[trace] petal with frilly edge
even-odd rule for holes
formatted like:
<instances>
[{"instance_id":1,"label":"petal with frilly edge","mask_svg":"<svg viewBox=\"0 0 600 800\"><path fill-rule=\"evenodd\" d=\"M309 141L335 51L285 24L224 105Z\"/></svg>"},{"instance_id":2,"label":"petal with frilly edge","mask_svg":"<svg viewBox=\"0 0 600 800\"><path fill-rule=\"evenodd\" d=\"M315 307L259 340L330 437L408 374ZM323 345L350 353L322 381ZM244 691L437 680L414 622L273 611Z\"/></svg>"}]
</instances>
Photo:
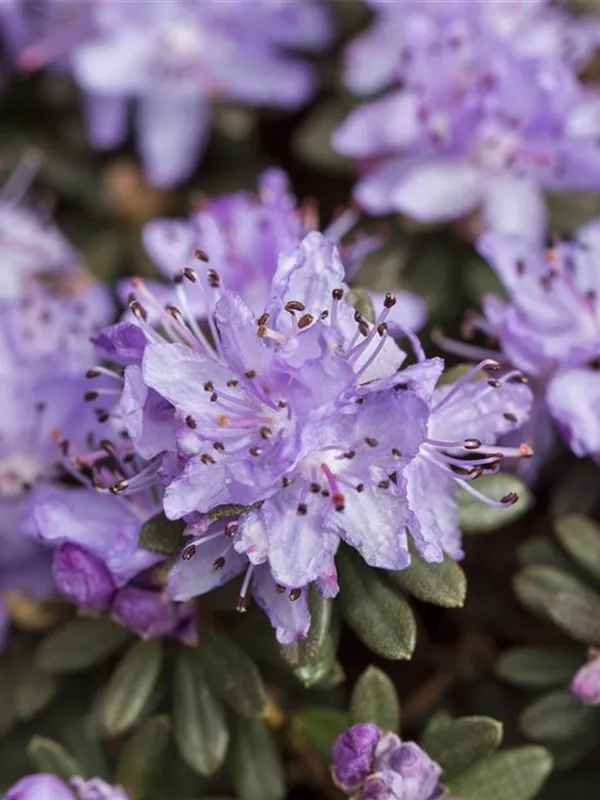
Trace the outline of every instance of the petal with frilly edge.
<instances>
[{"instance_id":1,"label":"petal with frilly edge","mask_svg":"<svg viewBox=\"0 0 600 800\"><path fill-rule=\"evenodd\" d=\"M458 389L459 382L442 386L435 391L433 398L433 407L429 428L429 436L434 439L449 441L456 440L458 430L461 438L476 438L485 443L494 444L499 437L521 428L529 418L533 401L533 394L530 387L520 382L513 383L510 379L501 381L500 386L490 385L485 379L463 383Z\"/></svg>"},{"instance_id":2,"label":"petal with frilly edge","mask_svg":"<svg viewBox=\"0 0 600 800\"><path fill-rule=\"evenodd\" d=\"M184 418L190 413L198 422L207 414L213 425L215 416L214 404L210 399L211 393L203 390L203 385L208 382L224 386L232 376L231 370L185 345L177 343L153 343L146 348L143 360L143 375L145 383L173 405Z\"/></svg>"},{"instance_id":3,"label":"petal with frilly edge","mask_svg":"<svg viewBox=\"0 0 600 800\"><path fill-rule=\"evenodd\" d=\"M234 550L231 542L224 534L213 538L199 539L184 549L175 562L169 573L167 586L169 597L176 601L184 601L205 594L215 588L222 585L241 573L248 564L248 559ZM224 559L222 567L216 569L214 565L222 563L217 559ZM213 527L206 536L209 537L215 532Z\"/></svg>"},{"instance_id":4,"label":"petal with frilly edge","mask_svg":"<svg viewBox=\"0 0 600 800\"><path fill-rule=\"evenodd\" d=\"M303 589L299 595L297 591L290 594L289 588L282 592L278 587L268 567L264 565L256 569L252 579L252 593L256 602L267 614L275 630L277 640L282 644L290 644L307 636L311 620L308 604L307 589Z\"/></svg>"},{"instance_id":5,"label":"petal with frilly edge","mask_svg":"<svg viewBox=\"0 0 600 800\"><path fill-rule=\"evenodd\" d=\"M235 502L229 490L227 470L220 465L211 463L207 464L202 461L200 455L190 459L181 473L170 482L166 488L163 503L165 514L170 519L179 519L193 512L207 513L212 509L219 505Z\"/></svg>"},{"instance_id":6,"label":"petal with frilly edge","mask_svg":"<svg viewBox=\"0 0 600 800\"><path fill-rule=\"evenodd\" d=\"M565 367L557 372L549 381L546 396L548 406L561 435L577 456L600 455L600 416L598 412L600 405L600 372L585 367Z\"/></svg>"},{"instance_id":7,"label":"petal with frilly edge","mask_svg":"<svg viewBox=\"0 0 600 800\"><path fill-rule=\"evenodd\" d=\"M430 563L442 562L445 552L455 559L460 559L463 555L461 544L461 534L458 522L458 509L456 499L456 488L452 480L422 458L417 457L406 468L403 473L406 484L408 501L412 514L408 527L417 548L424 560Z\"/></svg>"},{"instance_id":8,"label":"petal with frilly edge","mask_svg":"<svg viewBox=\"0 0 600 800\"><path fill-rule=\"evenodd\" d=\"M272 281L272 300L268 309L272 318L277 320L277 329L292 332L297 332L288 312L284 310L285 304L291 301L300 302L304 307L303 313L310 313L316 320L324 309L330 310L332 299L332 290L345 287L345 272L337 247L322 234L318 232L308 233L298 246L279 257L277 269Z\"/></svg>"},{"instance_id":9,"label":"petal with frilly edge","mask_svg":"<svg viewBox=\"0 0 600 800\"><path fill-rule=\"evenodd\" d=\"M406 528L411 517L406 498L404 481L399 473L397 478L398 486L391 482L388 489L366 487L361 493L351 490L345 493L345 507L343 513L336 513L333 521L346 542L356 549L370 566L394 570L402 570L410 564ZM383 470L380 477L387 478Z\"/></svg>"},{"instance_id":10,"label":"petal with frilly edge","mask_svg":"<svg viewBox=\"0 0 600 800\"><path fill-rule=\"evenodd\" d=\"M268 540L268 555L272 573L277 582L289 587L302 587L321 576L334 573L333 560L340 539L324 521L331 506L322 498L311 495L306 501L307 509L306 514L298 513L297 509L302 497L302 492L292 485L265 502L262 506L253 513L255 522L262 526Z\"/></svg>"}]
</instances>

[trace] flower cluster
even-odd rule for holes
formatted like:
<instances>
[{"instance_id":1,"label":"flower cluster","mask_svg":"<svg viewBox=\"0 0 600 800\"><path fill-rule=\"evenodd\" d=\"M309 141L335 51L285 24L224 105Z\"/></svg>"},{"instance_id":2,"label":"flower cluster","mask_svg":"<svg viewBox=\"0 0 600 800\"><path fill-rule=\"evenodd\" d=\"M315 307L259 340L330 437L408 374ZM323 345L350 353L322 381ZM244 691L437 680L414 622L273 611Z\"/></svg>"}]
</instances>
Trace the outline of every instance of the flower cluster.
<instances>
[{"instance_id":1,"label":"flower cluster","mask_svg":"<svg viewBox=\"0 0 600 800\"><path fill-rule=\"evenodd\" d=\"M93 350L88 337L109 321L112 315L112 302L106 289L94 281L81 265L79 256L57 229L24 204L23 197L31 177L31 165L26 159L4 187L0 197L0 259L2 263L0 286L0 514L0 628L5 634L7 625L4 601L16 592L25 590L35 597L47 597L53 590L48 550L37 541L31 522L32 509L51 491L60 494L67 490L58 483L62 473L59 455L51 434L59 427L84 448L86 434L94 422L80 400L85 383L83 372L93 359Z\"/></svg>"},{"instance_id":2,"label":"flower cluster","mask_svg":"<svg viewBox=\"0 0 600 800\"><path fill-rule=\"evenodd\" d=\"M43 773L24 777L8 790L3 800L47 800L129 800L129 797L121 787L109 785L99 778L88 780L78 777L73 777L68 783L53 774Z\"/></svg>"},{"instance_id":3,"label":"flower cluster","mask_svg":"<svg viewBox=\"0 0 600 800\"><path fill-rule=\"evenodd\" d=\"M90 338L113 318L113 302L106 287L93 280L81 265L81 258L55 227L20 202L30 177L30 164L25 160L3 189L0 205L0 257L3 263L0 309L0 508L2 519L0 531L0 632L3 645L8 625L7 607L17 591L38 598L49 597L57 590L83 610L111 613L118 620L146 636L175 635L190 641L195 633L189 607L164 601L158 579L151 570L162 558L137 547L141 523L160 508L157 499L140 494L128 502L64 483L71 474L80 479L90 476L88 462L98 466L101 476L115 452L105 440L105 412L83 401L90 384L84 374L97 360ZM119 396L111 375L98 373L100 381L94 394L112 407Z\"/></svg>"},{"instance_id":4,"label":"flower cluster","mask_svg":"<svg viewBox=\"0 0 600 800\"><path fill-rule=\"evenodd\" d=\"M600 422L597 412L597 402L600 395L600 318L597 306L597 297L600 290L600 220L593 220L581 228L571 241L554 240L542 248L521 237L488 233L479 240L478 247L499 278L508 296L507 300L495 295L484 296L481 313L470 312L463 327L466 336L482 335L500 346L500 353L488 348L440 340L447 349L469 357L496 358L521 370L531 377L537 404L526 436L535 446L538 463L548 455L554 442L554 426L577 456L600 456Z\"/></svg>"},{"instance_id":5,"label":"flower cluster","mask_svg":"<svg viewBox=\"0 0 600 800\"><path fill-rule=\"evenodd\" d=\"M285 47L320 49L333 38L330 19L318 0L254 0L250 15L245 0L173 0L166 2L140 2L124 4L118 0L92 0L83 4L77 0L44 0L29 23L30 41L16 59L21 70L33 70L54 63L68 64L82 92L84 112L93 146L109 150L122 144L127 136L128 106L135 99L138 148L150 182L161 187L180 183L191 175L207 144L213 101L226 100L253 105L295 108L303 104L314 91L314 76L309 65L285 53Z\"/></svg>"},{"instance_id":6,"label":"flower cluster","mask_svg":"<svg viewBox=\"0 0 600 800\"><path fill-rule=\"evenodd\" d=\"M180 257L164 260L181 266L173 291L177 303L163 304L143 280L133 279L129 318L106 330L95 341L121 368L122 393L107 422L125 433L128 441L112 447L112 453L132 447L121 477L109 485L96 473L93 483L120 497L131 497L154 483L164 488L163 506L168 519L185 519L190 540L169 576L169 594L176 600L188 600L245 571L238 606L244 611L250 592L270 616L282 643L305 636L310 623L305 588L313 581L326 597L338 592L334 558L341 540L356 548L371 566L399 570L410 564L407 529L426 562L462 557L456 495L459 486L484 501L504 508L517 500L513 492L496 502L481 495L472 483L480 474L496 472L505 457L531 456L530 446L496 447L497 438L521 427L528 417L531 394L518 370L502 371L496 361L487 359L456 383L435 388L445 365L440 358L427 359L415 334L394 315L397 299L388 293L371 321L351 305L340 254L330 238L313 230L280 256L268 290L263 270L237 284L252 306L229 288L223 274L235 280L236 259L247 251L222 247L228 214L217 214L235 207L230 198L197 213L202 225L177 227L162 239ZM261 246L270 254L279 241L267 238L265 220L278 211L264 206L252 205L257 231L247 230L248 242L261 232ZM404 334L414 350L416 364L404 366L407 356L394 340L391 332ZM203 248L202 227L217 246L218 271ZM126 471L138 456L146 462L135 476ZM156 251L156 228L148 235ZM486 370L490 377L472 380Z\"/></svg>"},{"instance_id":7,"label":"flower cluster","mask_svg":"<svg viewBox=\"0 0 600 800\"><path fill-rule=\"evenodd\" d=\"M447 796L441 782L442 769L427 754L423 749L413 742L404 742L394 733L384 733L376 724L364 723L354 725L339 736L333 747L333 776L337 785L354 800L439 800Z\"/></svg>"},{"instance_id":8,"label":"flower cluster","mask_svg":"<svg viewBox=\"0 0 600 800\"><path fill-rule=\"evenodd\" d=\"M600 28L596 19L572 18L566 10L548 2L523 2L506 0L490 3L468 2L372 2L375 19L370 28L348 46L345 62L347 86L358 94L367 95L393 85L391 92L358 107L333 134L333 145L339 152L361 160L365 168L354 195L363 209L375 214L399 211L426 223L457 220L481 208L483 229L525 235L537 241L543 236L545 213L542 189L597 189L600 184L600 150L598 146L600 100L597 91L579 82L578 71L600 40Z\"/></svg>"}]
</instances>

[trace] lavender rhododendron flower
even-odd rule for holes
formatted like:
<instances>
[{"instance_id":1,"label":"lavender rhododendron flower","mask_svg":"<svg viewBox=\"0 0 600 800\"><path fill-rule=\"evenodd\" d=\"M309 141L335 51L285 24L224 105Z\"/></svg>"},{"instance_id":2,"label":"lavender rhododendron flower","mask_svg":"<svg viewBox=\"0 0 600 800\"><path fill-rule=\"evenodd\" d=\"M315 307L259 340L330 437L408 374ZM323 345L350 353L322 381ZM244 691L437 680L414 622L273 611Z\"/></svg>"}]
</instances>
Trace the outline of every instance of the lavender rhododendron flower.
<instances>
[{"instance_id":1,"label":"lavender rhododendron flower","mask_svg":"<svg viewBox=\"0 0 600 800\"><path fill-rule=\"evenodd\" d=\"M446 796L441 781L442 770L427 754L423 749L413 742L403 742L396 734L383 732L376 724L356 724L342 733L335 742L333 749L333 776L338 786L355 800L439 800Z\"/></svg>"},{"instance_id":2,"label":"lavender rhododendron flower","mask_svg":"<svg viewBox=\"0 0 600 800\"><path fill-rule=\"evenodd\" d=\"M129 795L119 786L110 785L99 778L93 778L88 780L78 777L74 777L67 782L53 774L43 773L24 777L11 787L4 796L4 800L129 800Z\"/></svg>"},{"instance_id":3,"label":"lavender rhododendron flower","mask_svg":"<svg viewBox=\"0 0 600 800\"><path fill-rule=\"evenodd\" d=\"M488 234L479 241L479 249L498 275L508 295L507 301L492 294L484 297L481 314L471 314L466 322L466 333L480 332L500 344L500 354L490 349L445 342L448 348L460 353L498 358L531 376L536 398L536 410L526 435L533 443L539 456L548 455L553 441L552 419L560 434L578 456L600 456L600 423L596 401L600 392L600 374L597 367L600 354L600 324L596 299L600 291L600 221L594 220L580 229L572 241L555 242L545 249L521 238Z\"/></svg>"},{"instance_id":4,"label":"lavender rhododendron flower","mask_svg":"<svg viewBox=\"0 0 600 800\"><path fill-rule=\"evenodd\" d=\"M571 691L581 699L581 701L587 705L600 705L600 655L593 651L589 662L578 671L571 682Z\"/></svg>"},{"instance_id":5,"label":"lavender rhododendron flower","mask_svg":"<svg viewBox=\"0 0 600 800\"><path fill-rule=\"evenodd\" d=\"M58 482L64 475L55 439L57 429L81 446L95 419L82 401L82 395L87 387L83 372L93 359L93 348L89 340L90 335L108 322L112 314L112 305L108 291L77 266L78 256L58 231L43 224L17 204L21 190L16 188L21 176L7 195L12 198L0 210L0 225L7 225L0 241L2 254L3 296L0 305L0 539L0 592L23 591L37 598L48 596L53 590L48 551L36 539L30 523L32 510L52 485L58 493L66 491Z\"/></svg>"},{"instance_id":6,"label":"lavender rhododendron flower","mask_svg":"<svg viewBox=\"0 0 600 800\"><path fill-rule=\"evenodd\" d=\"M427 360L415 335L404 329L414 348L418 364L402 369L407 354L392 340L386 324L396 298L387 294L379 317L371 324L348 304L344 270L334 244L314 231L292 250L280 256L269 299L258 317L227 287L212 267L196 271L188 267L177 277L181 306L163 310L143 281L134 281L137 293L129 305L148 343L132 347L132 323L121 323L99 337L113 353L125 353L125 389L117 405L117 416L137 420L129 432L134 448L140 440L148 448L147 431L168 444L162 458L154 451L156 478L165 484L163 506L169 519L187 518L193 542L186 548L169 581L170 596L182 600L204 592L247 568L239 603L243 610L249 590L266 607L283 642L306 632L308 621L303 588L313 581L327 597L338 592L334 557L341 538L357 549L371 566L401 570L410 564L407 528L426 561L442 561L445 552L456 558L461 556L456 499L457 483L486 502L506 507L517 499L511 493L497 503L481 496L469 483L485 471L496 471L504 456L529 456L529 446L504 449L493 445L498 436L520 427L528 417L531 395L517 370L471 384L468 377L454 385L434 390L443 369L442 359ZM216 506L256 506L235 520L211 526L204 520ZM200 292L206 306L212 344L187 310L194 292ZM118 495L152 479L152 461L137 478L116 481L111 488ZM146 309L151 303L159 317L166 341L150 323ZM284 600L299 602L297 612L284 612ZM498 364L489 360L475 369L499 370ZM138 391L127 391L128 376L134 374Z\"/></svg>"},{"instance_id":7,"label":"lavender rhododendron flower","mask_svg":"<svg viewBox=\"0 0 600 800\"><path fill-rule=\"evenodd\" d=\"M111 150L126 139L129 101L136 100L136 128L138 147L150 181L159 186L171 186L190 176L206 145L210 126L211 108L215 100L229 100L251 105L298 108L312 95L316 84L310 66L285 52L286 47L317 49L324 47L332 37L331 19L318 0L256 0L249 14L245 0L186 0L122 2L115 0L82 3L63 0L45 0L39 30L30 45L21 52L19 62L22 69L34 69L56 61L68 63L84 95L84 111L93 145Z\"/></svg>"},{"instance_id":8,"label":"lavender rhododendron flower","mask_svg":"<svg viewBox=\"0 0 600 800\"><path fill-rule=\"evenodd\" d=\"M582 86L577 77L577 68L598 42L599 23L571 19L567 13L545 3L514 3L509 0L491 3L465 2L440 3L430 2L373 3L376 17L370 29L347 47L346 80L349 87L361 95L392 87L388 93L355 109L334 133L333 144L339 152L362 160L366 166L354 192L358 203L374 215L398 211L429 224L459 219L481 208L484 229L526 235L537 241L543 235L545 212L542 189L597 189L600 184L600 150L597 145L600 128L600 100L596 90Z\"/></svg>"},{"instance_id":9,"label":"lavender rhododendron flower","mask_svg":"<svg viewBox=\"0 0 600 800\"><path fill-rule=\"evenodd\" d=\"M273 168L260 174L257 193L238 192L213 198L202 203L187 220L158 219L146 224L143 235L146 250L163 274L170 279L185 269L196 266L198 254L209 253L212 267L217 270L225 286L239 295L254 313L261 314L268 299L279 256L297 246L306 234L318 228L318 216L313 203L299 204L290 191L288 178L282 170ZM406 291L396 292L396 304L387 317L388 327L392 333L395 321L416 331L424 324L426 313L422 299ZM368 253L380 246L381 236L361 236L339 248L347 279L351 279ZM323 234L335 244L351 230L358 218L356 211L348 210L333 221ZM179 302L172 289L157 282L147 282L155 295L163 302ZM208 310L201 295L197 293L189 299L192 314L200 318L206 316ZM377 315L383 310L384 293L367 291ZM122 281L120 293L124 300L131 290L131 281ZM150 306L148 311L152 319L157 314Z\"/></svg>"},{"instance_id":10,"label":"lavender rhododendron flower","mask_svg":"<svg viewBox=\"0 0 600 800\"><path fill-rule=\"evenodd\" d=\"M27 279L45 273L68 278L82 273L78 269L81 259L78 253L58 229L27 205L25 196L38 166L38 156L33 151L22 159L0 191L0 261L2 265L0 272L0 304L17 299L25 292Z\"/></svg>"}]
</instances>

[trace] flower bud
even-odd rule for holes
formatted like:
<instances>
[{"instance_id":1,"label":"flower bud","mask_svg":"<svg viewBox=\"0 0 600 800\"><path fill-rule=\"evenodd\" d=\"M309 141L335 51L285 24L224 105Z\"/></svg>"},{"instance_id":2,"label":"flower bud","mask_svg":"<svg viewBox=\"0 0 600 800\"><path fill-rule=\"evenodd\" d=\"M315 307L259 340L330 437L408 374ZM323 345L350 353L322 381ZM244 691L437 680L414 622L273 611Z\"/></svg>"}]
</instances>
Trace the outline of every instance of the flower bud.
<instances>
[{"instance_id":1,"label":"flower bud","mask_svg":"<svg viewBox=\"0 0 600 800\"><path fill-rule=\"evenodd\" d=\"M588 705L600 705L600 655L596 655L589 663L582 667L575 675L571 683L571 691L580 698L582 702Z\"/></svg>"},{"instance_id":2,"label":"flower bud","mask_svg":"<svg viewBox=\"0 0 600 800\"><path fill-rule=\"evenodd\" d=\"M40 800L41 797L45 800L76 800L75 795L66 783L56 776L51 774L38 774L27 776L18 781L4 796L4 800Z\"/></svg>"},{"instance_id":3,"label":"flower bud","mask_svg":"<svg viewBox=\"0 0 600 800\"><path fill-rule=\"evenodd\" d=\"M347 791L351 791L361 784L373 770L375 748L382 734L381 730L376 724L357 724L351 727L339 736L333 747L333 772L336 781L341 788Z\"/></svg>"},{"instance_id":4,"label":"flower bud","mask_svg":"<svg viewBox=\"0 0 600 800\"><path fill-rule=\"evenodd\" d=\"M178 636L180 629L184 629L190 615L190 608L187 604L170 602L164 598L158 590L144 589L131 586L127 586L117 592L112 607L113 616L124 625L136 631L144 637Z\"/></svg>"},{"instance_id":5,"label":"flower bud","mask_svg":"<svg viewBox=\"0 0 600 800\"><path fill-rule=\"evenodd\" d=\"M95 611L104 611L109 605L115 589L111 575L105 565L93 555L77 545L65 543L55 553L52 566L53 575L58 589L68 600L81 607Z\"/></svg>"}]
</instances>

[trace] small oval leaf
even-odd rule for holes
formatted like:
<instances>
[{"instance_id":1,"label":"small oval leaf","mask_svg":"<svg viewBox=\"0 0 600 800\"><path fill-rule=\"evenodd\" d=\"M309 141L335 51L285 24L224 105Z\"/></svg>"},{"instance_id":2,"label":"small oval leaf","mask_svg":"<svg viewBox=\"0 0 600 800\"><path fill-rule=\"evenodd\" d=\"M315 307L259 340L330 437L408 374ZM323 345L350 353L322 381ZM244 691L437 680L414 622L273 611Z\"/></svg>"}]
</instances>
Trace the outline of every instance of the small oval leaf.
<instances>
[{"instance_id":1,"label":"small oval leaf","mask_svg":"<svg viewBox=\"0 0 600 800\"><path fill-rule=\"evenodd\" d=\"M293 716L292 727L295 750L309 749L316 753L328 765L331 759L332 748L337 738L349 725L349 719L347 713L338 709L317 707L309 707L301 710Z\"/></svg>"},{"instance_id":2,"label":"small oval leaf","mask_svg":"<svg viewBox=\"0 0 600 800\"><path fill-rule=\"evenodd\" d=\"M157 715L146 720L124 746L118 762L115 783L125 788L132 800L142 800L147 796L149 789L161 763L161 759L169 743L170 731L170 721L168 715Z\"/></svg>"},{"instance_id":3,"label":"small oval leaf","mask_svg":"<svg viewBox=\"0 0 600 800\"><path fill-rule=\"evenodd\" d=\"M558 538L565 549L580 566L596 579L600 581L600 527L597 523L581 514L568 514L557 519L554 524L554 529Z\"/></svg>"},{"instance_id":4,"label":"small oval leaf","mask_svg":"<svg viewBox=\"0 0 600 800\"><path fill-rule=\"evenodd\" d=\"M232 775L236 793L240 800L283 800L286 794L286 789L283 768L273 733L262 719L246 719L238 718L233 746L233 766Z\"/></svg>"},{"instance_id":5,"label":"small oval leaf","mask_svg":"<svg viewBox=\"0 0 600 800\"><path fill-rule=\"evenodd\" d=\"M38 736L34 736L27 747L28 756L39 772L52 773L68 781L72 776L86 776L80 764L65 749L62 745L53 740Z\"/></svg>"},{"instance_id":6,"label":"small oval leaf","mask_svg":"<svg viewBox=\"0 0 600 800\"><path fill-rule=\"evenodd\" d=\"M27 664L19 673L13 687L18 716L21 721L28 721L45 708L54 698L58 692L60 684L56 676L38 669L34 664Z\"/></svg>"},{"instance_id":7,"label":"small oval leaf","mask_svg":"<svg viewBox=\"0 0 600 800\"><path fill-rule=\"evenodd\" d=\"M520 722L521 728L526 735L533 740L545 743L552 741L566 741L586 733L594 717L594 709L584 706L579 698L570 692L561 690L549 693L539 698L528 706L521 715Z\"/></svg>"},{"instance_id":8,"label":"small oval leaf","mask_svg":"<svg viewBox=\"0 0 600 800\"><path fill-rule=\"evenodd\" d=\"M44 671L59 673L75 673L89 668L107 659L126 644L132 637L131 632L110 620L100 619L82 619L69 622L46 637L42 642L35 655L36 664Z\"/></svg>"},{"instance_id":9,"label":"small oval leaf","mask_svg":"<svg viewBox=\"0 0 600 800\"><path fill-rule=\"evenodd\" d=\"M139 544L141 548L167 556L178 555L186 540L183 535L186 523L182 520L169 520L163 512L159 512L144 523L140 529Z\"/></svg>"},{"instance_id":10,"label":"small oval leaf","mask_svg":"<svg viewBox=\"0 0 600 800\"><path fill-rule=\"evenodd\" d=\"M550 618L570 635L574 640L595 646L600 645L600 596L592 592L582 593L561 592L549 601L548 610Z\"/></svg>"},{"instance_id":11,"label":"small oval leaf","mask_svg":"<svg viewBox=\"0 0 600 800\"><path fill-rule=\"evenodd\" d=\"M198 651L180 646L175 666L173 689L173 720L175 737L181 757L190 768L201 775L206 776L214 774L224 761L229 743L229 733L223 709L210 688Z\"/></svg>"},{"instance_id":12,"label":"small oval leaf","mask_svg":"<svg viewBox=\"0 0 600 800\"><path fill-rule=\"evenodd\" d=\"M325 598L318 592L314 586L309 586L309 607L311 615L311 625L306 639L281 647L282 658L292 667L304 667L313 666L323 660L323 652L326 646L326 640L330 633L333 607L333 601Z\"/></svg>"},{"instance_id":13,"label":"small oval leaf","mask_svg":"<svg viewBox=\"0 0 600 800\"><path fill-rule=\"evenodd\" d=\"M576 671L585 660L585 654L579 649L575 647L543 647L516 647L504 652L499 659L496 665L496 674L502 679L515 685L527 688L548 688L568 683Z\"/></svg>"},{"instance_id":14,"label":"small oval leaf","mask_svg":"<svg viewBox=\"0 0 600 800\"><path fill-rule=\"evenodd\" d=\"M358 679L352 691L350 706L351 723L375 723L384 730L398 732L400 723L400 704L397 692L393 682L383 671L374 666L369 666Z\"/></svg>"},{"instance_id":15,"label":"small oval leaf","mask_svg":"<svg viewBox=\"0 0 600 800\"><path fill-rule=\"evenodd\" d=\"M230 639L214 631L205 631L203 635L201 651L202 662L212 688L221 697L239 714L249 718L262 716L267 706L267 697L263 682L256 664L242 649Z\"/></svg>"},{"instance_id":16,"label":"small oval leaf","mask_svg":"<svg viewBox=\"0 0 600 800\"><path fill-rule=\"evenodd\" d=\"M485 533L494 531L513 522L527 512L532 502L532 495L526 484L520 478L510 473L500 472L494 475L482 476L473 481L473 487L489 498L498 501L513 492L517 493L518 499L513 505L502 508L490 506L468 493L460 487L457 495L459 510L460 528L465 533Z\"/></svg>"},{"instance_id":17,"label":"small oval leaf","mask_svg":"<svg viewBox=\"0 0 600 800\"><path fill-rule=\"evenodd\" d=\"M550 604L554 597L563 592L570 594L588 593L589 589L582 582L566 571L551 566L535 565L526 568L516 575L514 582L514 587L518 598L525 606L538 615L548 617Z\"/></svg>"},{"instance_id":18,"label":"small oval leaf","mask_svg":"<svg viewBox=\"0 0 600 800\"><path fill-rule=\"evenodd\" d=\"M452 608L461 608L464 604L467 588L466 577L462 569L454 560L447 555L442 563L427 563L413 550L411 563L408 568L400 571L391 571L387 573L393 582L402 589L422 601L443 607Z\"/></svg>"},{"instance_id":19,"label":"small oval leaf","mask_svg":"<svg viewBox=\"0 0 600 800\"><path fill-rule=\"evenodd\" d=\"M338 557L341 605L345 620L365 645L375 653L385 658L396 660L411 658L416 642L416 623L409 603L393 589L382 574L366 565L359 556L348 548L343 548Z\"/></svg>"},{"instance_id":20,"label":"small oval leaf","mask_svg":"<svg viewBox=\"0 0 600 800\"><path fill-rule=\"evenodd\" d=\"M492 755L499 746L502 740L503 731L501 723L491 718L474 716L458 718L427 732L423 739L422 745L427 752L443 769L446 778L461 774L478 762Z\"/></svg>"},{"instance_id":21,"label":"small oval leaf","mask_svg":"<svg viewBox=\"0 0 600 800\"><path fill-rule=\"evenodd\" d=\"M90 717L98 727L99 733L111 736L124 732L133 727L143 714L160 674L162 662L162 642L156 638L146 641L139 641L132 645L118 665L95 702L91 712Z\"/></svg>"},{"instance_id":22,"label":"small oval leaf","mask_svg":"<svg viewBox=\"0 0 600 800\"><path fill-rule=\"evenodd\" d=\"M449 782L450 795L466 800L533 800L548 777L552 769L553 761L548 749L537 746L524 746L502 751L476 765L462 775Z\"/></svg>"}]
</instances>

